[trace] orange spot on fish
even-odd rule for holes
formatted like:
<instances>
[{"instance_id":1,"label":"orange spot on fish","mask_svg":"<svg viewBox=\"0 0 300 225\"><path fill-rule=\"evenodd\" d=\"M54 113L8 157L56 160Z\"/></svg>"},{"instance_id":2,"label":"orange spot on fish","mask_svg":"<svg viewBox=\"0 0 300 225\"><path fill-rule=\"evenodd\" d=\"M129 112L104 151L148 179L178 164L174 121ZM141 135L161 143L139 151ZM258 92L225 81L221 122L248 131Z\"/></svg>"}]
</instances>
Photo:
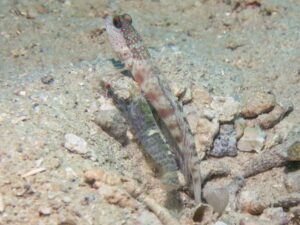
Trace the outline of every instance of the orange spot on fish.
<instances>
[{"instance_id":1,"label":"orange spot on fish","mask_svg":"<svg viewBox=\"0 0 300 225\"><path fill-rule=\"evenodd\" d=\"M168 117L174 113L174 109L173 108L170 108L166 109L158 109L158 111L159 115L163 118L167 118Z\"/></svg>"},{"instance_id":2,"label":"orange spot on fish","mask_svg":"<svg viewBox=\"0 0 300 225\"><path fill-rule=\"evenodd\" d=\"M178 127L178 124L176 123L172 123L168 125L169 129L174 129Z\"/></svg>"},{"instance_id":3,"label":"orange spot on fish","mask_svg":"<svg viewBox=\"0 0 300 225\"><path fill-rule=\"evenodd\" d=\"M134 78L136 82L140 85L144 82L144 77L142 72L141 71L138 71L134 74Z\"/></svg>"},{"instance_id":4,"label":"orange spot on fish","mask_svg":"<svg viewBox=\"0 0 300 225\"><path fill-rule=\"evenodd\" d=\"M148 101L153 102L157 101L161 95L161 93L151 92L149 92L145 94Z\"/></svg>"},{"instance_id":5,"label":"orange spot on fish","mask_svg":"<svg viewBox=\"0 0 300 225\"><path fill-rule=\"evenodd\" d=\"M178 143L182 142L182 138L183 140L182 136L176 136L175 139L177 143Z\"/></svg>"}]
</instances>

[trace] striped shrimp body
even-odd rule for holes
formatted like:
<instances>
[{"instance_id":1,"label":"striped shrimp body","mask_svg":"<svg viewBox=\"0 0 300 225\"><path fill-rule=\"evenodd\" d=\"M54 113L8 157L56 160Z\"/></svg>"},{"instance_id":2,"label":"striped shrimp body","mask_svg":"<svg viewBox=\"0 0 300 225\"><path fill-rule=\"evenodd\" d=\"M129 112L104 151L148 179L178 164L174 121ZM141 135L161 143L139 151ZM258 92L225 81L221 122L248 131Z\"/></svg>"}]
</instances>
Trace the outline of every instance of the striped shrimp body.
<instances>
[{"instance_id":1,"label":"striped shrimp body","mask_svg":"<svg viewBox=\"0 0 300 225\"><path fill-rule=\"evenodd\" d=\"M164 123L167 128L172 140L176 145L174 152L176 156L187 183L192 186L196 203L201 202L201 180L199 160L195 149L195 145L193 137L186 119L185 118L181 107L170 90L166 83L161 81L159 71L152 66L150 55L147 49L144 45L141 37L132 25L132 18L127 14L105 18L105 24L111 45L125 65L127 69L131 71L134 79L138 84L145 97L155 110L160 118Z\"/></svg>"}]
</instances>

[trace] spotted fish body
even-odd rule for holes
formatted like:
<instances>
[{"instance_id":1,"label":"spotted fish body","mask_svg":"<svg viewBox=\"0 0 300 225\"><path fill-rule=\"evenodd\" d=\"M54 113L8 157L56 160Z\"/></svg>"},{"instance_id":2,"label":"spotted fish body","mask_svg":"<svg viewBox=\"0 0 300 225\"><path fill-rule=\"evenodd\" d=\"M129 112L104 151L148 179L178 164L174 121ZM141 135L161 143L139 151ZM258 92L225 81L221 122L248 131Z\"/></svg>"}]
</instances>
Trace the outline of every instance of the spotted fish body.
<instances>
[{"instance_id":1,"label":"spotted fish body","mask_svg":"<svg viewBox=\"0 0 300 225\"><path fill-rule=\"evenodd\" d=\"M134 79L138 84L147 100L153 107L167 128L173 143L177 144L174 152L179 162L179 166L184 174L187 183L192 186L196 203L201 202L201 180L199 160L195 148L195 143L193 137L183 113L182 108L176 100L166 83L161 81L159 72L156 68L152 66L150 55L147 49L144 45L141 37L132 25L132 21L130 16L126 14L113 17L105 17L105 23L110 42L113 48L125 65L132 73Z\"/></svg>"},{"instance_id":2,"label":"spotted fish body","mask_svg":"<svg viewBox=\"0 0 300 225\"><path fill-rule=\"evenodd\" d=\"M141 93L133 80L121 74L116 74L112 76L107 76L102 78L102 85L106 90L109 96L113 98L114 102L128 122L133 130L143 148L144 152L153 168L160 179L163 186L166 190L175 190L181 187L177 174L178 168L174 157L169 146L161 132L154 117L150 106L145 98Z\"/></svg>"}]
</instances>

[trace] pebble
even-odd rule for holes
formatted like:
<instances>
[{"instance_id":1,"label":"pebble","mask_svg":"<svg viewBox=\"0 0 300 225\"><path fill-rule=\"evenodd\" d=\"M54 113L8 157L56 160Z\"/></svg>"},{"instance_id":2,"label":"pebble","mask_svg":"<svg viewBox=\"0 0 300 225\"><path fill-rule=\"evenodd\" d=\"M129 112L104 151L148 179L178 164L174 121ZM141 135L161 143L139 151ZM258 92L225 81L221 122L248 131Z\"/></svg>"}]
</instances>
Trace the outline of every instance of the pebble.
<instances>
[{"instance_id":1,"label":"pebble","mask_svg":"<svg viewBox=\"0 0 300 225\"><path fill-rule=\"evenodd\" d=\"M275 134L269 135L268 136L266 139L265 144L265 149L270 149L282 143L283 139L284 138L280 135L282 134L276 133Z\"/></svg>"},{"instance_id":2,"label":"pebble","mask_svg":"<svg viewBox=\"0 0 300 225\"><path fill-rule=\"evenodd\" d=\"M196 149L199 157L202 158L205 156L206 152L208 152L211 147L213 143L214 137L215 137L219 130L219 123L215 120L211 121L205 118L200 118L197 123L195 138Z\"/></svg>"},{"instance_id":3,"label":"pebble","mask_svg":"<svg viewBox=\"0 0 300 225\"><path fill-rule=\"evenodd\" d=\"M286 106L282 106L278 104L277 104L274 108L270 113L260 115L258 118L258 122L261 128L265 129L269 129L273 127L279 122L283 119L283 117L293 110L293 108L292 104L287 104Z\"/></svg>"},{"instance_id":4,"label":"pebble","mask_svg":"<svg viewBox=\"0 0 300 225\"><path fill-rule=\"evenodd\" d=\"M293 215L293 219L295 222L295 224L300 224L300 206L297 206L290 209L290 210Z\"/></svg>"},{"instance_id":5,"label":"pebble","mask_svg":"<svg viewBox=\"0 0 300 225\"><path fill-rule=\"evenodd\" d=\"M237 150L236 143L237 145L236 136L236 132L233 125L229 124L224 124L220 126L220 130L218 135L214 141L213 147L209 153L212 156L218 157L231 156L236 156L237 154Z\"/></svg>"},{"instance_id":6,"label":"pebble","mask_svg":"<svg viewBox=\"0 0 300 225\"><path fill-rule=\"evenodd\" d=\"M290 172L288 172L286 177L285 178L285 185L287 189L290 193L293 192L300 192L300 171L298 168L298 170Z\"/></svg>"},{"instance_id":7,"label":"pebble","mask_svg":"<svg viewBox=\"0 0 300 225\"><path fill-rule=\"evenodd\" d=\"M226 208L226 211L235 210L236 208L236 196L243 186L245 182L243 178L237 176L232 179L232 181L225 185L223 184L224 185L218 187L209 185L205 185L203 189L203 196L204 198L207 202L209 204L213 207L215 212L219 214L219 215L223 213Z\"/></svg>"},{"instance_id":8,"label":"pebble","mask_svg":"<svg viewBox=\"0 0 300 225\"><path fill-rule=\"evenodd\" d=\"M49 158L49 159L44 162L46 163L44 163L46 168L51 169L56 169L60 167L61 165L61 159L57 158Z\"/></svg>"},{"instance_id":9,"label":"pebble","mask_svg":"<svg viewBox=\"0 0 300 225\"><path fill-rule=\"evenodd\" d=\"M191 130L192 134L196 134L197 130L197 126L198 124L194 121L197 121L199 119L199 115L194 111L193 112L189 112L187 115L187 117L186 117Z\"/></svg>"},{"instance_id":10,"label":"pebble","mask_svg":"<svg viewBox=\"0 0 300 225\"><path fill-rule=\"evenodd\" d=\"M81 154L86 154L88 151L87 146L87 142L83 139L82 138L77 136L74 134L69 133L65 135L65 140L64 147L66 148L71 152Z\"/></svg>"},{"instance_id":11,"label":"pebble","mask_svg":"<svg viewBox=\"0 0 300 225\"><path fill-rule=\"evenodd\" d=\"M241 219L239 225L278 225L280 224L275 224L268 220L263 220L255 218L248 218L246 219Z\"/></svg>"},{"instance_id":12,"label":"pebble","mask_svg":"<svg viewBox=\"0 0 300 225\"><path fill-rule=\"evenodd\" d=\"M236 139L238 140L242 137L244 133L244 129L246 128L247 124L245 120L246 119L240 118L239 118L234 121L234 125L236 132Z\"/></svg>"},{"instance_id":13,"label":"pebble","mask_svg":"<svg viewBox=\"0 0 300 225\"><path fill-rule=\"evenodd\" d=\"M63 207L63 206L62 202L60 198L54 198L56 199L49 200L48 203L52 209L57 211L59 209Z\"/></svg>"},{"instance_id":14,"label":"pebble","mask_svg":"<svg viewBox=\"0 0 300 225\"><path fill-rule=\"evenodd\" d=\"M193 102L194 102L198 105L206 105L211 104L211 103L213 99L209 93L205 88L198 86L193 86L192 91L192 96L194 96L194 98Z\"/></svg>"},{"instance_id":15,"label":"pebble","mask_svg":"<svg viewBox=\"0 0 300 225\"><path fill-rule=\"evenodd\" d=\"M201 176L202 182L203 184L209 180L213 179L214 177L218 177L225 176L229 175L231 172L230 167L229 169L228 164L221 161L217 161L214 159L209 159L211 160L206 160L202 161L200 165L201 171Z\"/></svg>"},{"instance_id":16,"label":"pebble","mask_svg":"<svg viewBox=\"0 0 300 225\"><path fill-rule=\"evenodd\" d=\"M253 191L242 191L239 196L238 200L238 204L239 208L242 212L246 212L253 215L258 215L262 214L263 210L266 208L266 204L261 201L257 193Z\"/></svg>"},{"instance_id":17,"label":"pebble","mask_svg":"<svg viewBox=\"0 0 300 225\"><path fill-rule=\"evenodd\" d=\"M226 208L230 211L235 211L237 208L237 201L236 203L237 196L240 191L245 184L245 179L241 176L237 176L233 177L231 182L229 184L225 186L227 189L229 194L229 198L228 205Z\"/></svg>"},{"instance_id":18,"label":"pebble","mask_svg":"<svg viewBox=\"0 0 300 225\"><path fill-rule=\"evenodd\" d=\"M221 188L207 189L204 189L204 197L207 203L213 207L214 211L218 213L219 215L222 214L228 204L229 200L229 192L227 188L225 187Z\"/></svg>"},{"instance_id":19,"label":"pebble","mask_svg":"<svg viewBox=\"0 0 300 225\"><path fill-rule=\"evenodd\" d=\"M300 161L300 141L295 141L294 143L289 146L287 152L287 156L289 161Z\"/></svg>"},{"instance_id":20,"label":"pebble","mask_svg":"<svg viewBox=\"0 0 300 225\"><path fill-rule=\"evenodd\" d=\"M21 56L25 56L27 54L28 50L27 50L23 47L15 49L13 49L11 51L11 55L15 58L17 58Z\"/></svg>"},{"instance_id":21,"label":"pebble","mask_svg":"<svg viewBox=\"0 0 300 225\"><path fill-rule=\"evenodd\" d=\"M49 216L50 215L52 211L50 207L44 206L43 206L39 208L39 214L42 216Z\"/></svg>"},{"instance_id":22,"label":"pebble","mask_svg":"<svg viewBox=\"0 0 300 225\"><path fill-rule=\"evenodd\" d=\"M210 106L218 115L219 121L222 123L231 122L240 112L240 103L236 101L235 100L234 98L230 97L222 97L216 96L218 97L213 97L213 101L211 102Z\"/></svg>"},{"instance_id":23,"label":"pebble","mask_svg":"<svg viewBox=\"0 0 300 225\"><path fill-rule=\"evenodd\" d=\"M298 126L294 126L288 134L287 137L286 145L287 147L287 159L290 161L300 161L300 127Z\"/></svg>"},{"instance_id":24,"label":"pebble","mask_svg":"<svg viewBox=\"0 0 300 225\"><path fill-rule=\"evenodd\" d=\"M254 92L246 92L243 101L242 105L241 114L246 118L252 118L257 116L263 113L266 113L270 111L275 107L276 103L275 96L272 94L261 92L256 92L252 91Z\"/></svg>"},{"instance_id":25,"label":"pebble","mask_svg":"<svg viewBox=\"0 0 300 225\"><path fill-rule=\"evenodd\" d=\"M118 141L124 146L127 142L127 135L128 125L125 120L120 111L116 108L108 110L100 110L100 111L96 113L94 122L104 131L109 135L114 138Z\"/></svg>"},{"instance_id":26,"label":"pebble","mask_svg":"<svg viewBox=\"0 0 300 225\"><path fill-rule=\"evenodd\" d=\"M41 79L41 82L44 84L50 85L49 84L53 83L54 79L55 78L51 75L45 75L47 76L43 76Z\"/></svg>"},{"instance_id":27,"label":"pebble","mask_svg":"<svg viewBox=\"0 0 300 225\"><path fill-rule=\"evenodd\" d=\"M227 224L221 221L217 221L214 225L227 225Z\"/></svg>"},{"instance_id":28,"label":"pebble","mask_svg":"<svg viewBox=\"0 0 300 225\"><path fill-rule=\"evenodd\" d=\"M17 90L15 93L16 95L21 96L26 96L27 92L24 90Z\"/></svg>"},{"instance_id":29,"label":"pebble","mask_svg":"<svg viewBox=\"0 0 300 225\"><path fill-rule=\"evenodd\" d=\"M193 97L192 92L190 88L187 88L184 95L181 100L183 105L190 103L193 99Z\"/></svg>"},{"instance_id":30,"label":"pebble","mask_svg":"<svg viewBox=\"0 0 300 225\"><path fill-rule=\"evenodd\" d=\"M102 111L109 110L113 110L117 109L113 102L114 101L110 98L105 98L104 96L100 96L100 98L98 100L100 104L100 110L104 110ZM130 98L129 97L127 94L125 97L124 95L125 99L126 99ZM96 107L98 107L97 104Z\"/></svg>"},{"instance_id":31,"label":"pebble","mask_svg":"<svg viewBox=\"0 0 300 225\"><path fill-rule=\"evenodd\" d=\"M255 127L246 127L244 131L244 133L242 137L239 141L237 146L240 151L247 151L245 152L254 151L259 152L263 149L266 136L265 132L259 127L257 126Z\"/></svg>"},{"instance_id":32,"label":"pebble","mask_svg":"<svg viewBox=\"0 0 300 225\"><path fill-rule=\"evenodd\" d=\"M76 220L70 219L63 219L62 221L57 224L60 225L76 225L78 224L74 221Z\"/></svg>"},{"instance_id":33,"label":"pebble","mask_svg":"<svg viewBox=\"0 0 300 225\"><path fill-rule=\"evenodd\" d=\"M276 224L280 225L284 225L284 224L288 225L289 223L288 213L284 212L283 208L279 207L275 208L266 208L263 212L263 214L259 217L262 219L270 220L271 224L277 225Z\"/></svg>"},{"instance_id":34,"label":"pebble","mask_svg":"<svg viewBox=\"0 0 300 225\"><path fill-rule=\"evenodd\" d=\"M171 90L174 95L179 99L181 99L185 94L187 89L184 84L180 83L171 82L170 85Z\"/></svg>"},{"instance_id":35,"label":"pebble","mask_svg":"<svg viewBox=\"0 0 300 225\"><path fill-rule=\"evenodd\" d=\"M146 225L161 225L161 223L159 219L152 213L147 210L142 210L139 214L138 212L137 223L137 224ZM129 224L125 222L124 224Z\"/></svg>"},{"instance_id":36,"label":"pebble","mask_svg":"<svg viewBox=\"0 0 300 225\"><path fill-rule=\"evenodd\" d=\"M63 202L67 204L69 204L71 202L71 198L68 196L64 196L62 199Z\"/></svg>"}]
</instances>

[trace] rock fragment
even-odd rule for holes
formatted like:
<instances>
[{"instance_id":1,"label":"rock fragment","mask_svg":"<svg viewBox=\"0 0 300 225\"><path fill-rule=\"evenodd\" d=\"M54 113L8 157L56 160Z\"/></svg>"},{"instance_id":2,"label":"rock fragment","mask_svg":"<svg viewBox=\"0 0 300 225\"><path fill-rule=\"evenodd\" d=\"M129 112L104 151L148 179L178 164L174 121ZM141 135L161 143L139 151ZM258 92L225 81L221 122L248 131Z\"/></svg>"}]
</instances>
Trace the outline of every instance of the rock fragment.
<instances>
[{"instance_id":1,"label":"rock fragment","mask_svg":"<svg viewBox=\"0 0 300 225\"><path fill-rule=\"evenodd\" d=\"M240 112L240 103L236 101L235 100L234 98L227 96L229 97L213 97L213 101L211 103L211 107L218 115L219 121L222 123L231 122Z\"/></svg>"},{"instance_id":2,"label":"rock fragment","mask_svg":"<svg viewBox=\"0 0 300 225\"><path fill-rule=\"evenodd\" d=\"M293 110L293 106L291 104L285 105L287 106L282 106L278 104L277 104L271 112L266 114L263 114L258 117L258 123L262 129L269 129L273 127L279 122L283 119L283 117Z\"/></svg>"},{"instance_id":3,"label":"rock fragment","mask_svg":"<svg viewBox=\"0 0 300 225\"><path fill-rule=\"evenodd\" d=\"M212 206L215 212L217 212L219 215L222 214L228 204L229 200L229 192L227 188L225 187L221 188L217 188L208 190L209 189L205 189L204 196L204 197L208 204Z\"/></svg>"},{"instance_id":4,"label":"rock fragment","mask_svg":"<svg viewBox=\"0 0 300 225\"><path fill-rule=\"evenodd\" d=\"M298 141L296 141L289 146L287 152L287 156L289 161L300 161L300 140Z\"/></svg>"},{"instance_id":5,"label":"rock fragment","mask_svg":"<svg viewBox=\"0 0 300 225\"><path fill-rule=\"evenodd\" d=\"M289 172L285 178L285 185L288 191L291 192L300 192L300 170L296 170L296 171Z\"/></svg>"},{"instance_id":6,"label":"rock fragment","mask_svg":"<svg viewBox=\"0 0 300 225\"><path fill-rule=\"evenodd\" d=\"M179 99L181 99L185 94L187 89L185 85L181 83L179 83L171 82L170 85L171 90L174 95Z\"/></svg>"},{"instance_id":7,"label":"rock fragment","mask_svg":"<svg viewBox=\"0 0 300 225\"><path fill-rule=\"evenodd\" d=\"M239 118L234 121L234 125L236 132L236 139L238 140L243 136L245 128L247 127L247 123L246 123L245 119L241 118Z\"/></svg>"},{"instance_id":8,"label":"rock fragment","mask_svg":"<svg viewBox=\"0 0 300 225\"><path fill-rule=\"evenodd\" d=\"M244 98L242 106L241 114L246 118L252 118L264 113L271 111L275 106L276 104L275 96L272 94L261 92L246 92Z\"/></svg>"},{"instance_id":9,"label":"rock fragment","mask_svg":"<svg viewBox=\"0 0 300 225\"><path fill-rule=\"evenodd\" d=\"M218 157L231 156L236 156L237 154L237 150L236 143L237 145L236 136L236 132L233 125L229 124L224 124L220 126L220 130L218 135L214 141L213 146L213 147L209 153L212 156Z\"/></svg>"},{"instance_id":10,"label":"rock fragment","mask_svg":"<svg viewBox=\"0 0 300 225\"><path fill-rule=\"evenodd\" d=\"M70 219L64 219L57 224L59 225L76 225L78 224L74 221L76 220Z\"/></svg>"},{"instance_id":11,"label":"rock fragment","mask_svg":"<svg viewBox=\"0 0 300 225\"><path fill-rule=\"evenodd\" d=\"M219 124L216 120L212 121L207 120L209 119L204 118L200 118L197 123L195 138L196 148L197 153L200 158L203 158L208 150L211 148L215 135L218 133L219 129Z\"/></svg>"},{"instance_id":12,"label":"rock fragment","mask_svg":"<svg viewBox=\"0 0 300 225\"><path fill-rule=\"evenodd\" d=\"M203 224L208 224L212 220L214 213L213 214L213 209L210 205L202 203L200 203L195 209L193 215L193 221L196 222L201 222Z\"/></svg>"},{"instance_id":13,"label":"rock fragment","mask_svg":"<svg viewBox=\"0 0 300 225\"><path fill-rule=\"evenodd\" d=\"M275 224L271 222L273 221L259 219L254 217L249 217L251 218L242 219L240 220L239 225L278 225L280 224Z\"/></svg>"},{"instance_id":14,"label":"rock fragment","mask_svg":"<svg viewBox=\"0 0 300 225\"><path fill-rule=\"evenodd\" d=\"M193 100L193 97L192 92L190 88L187 88L184 95L181 100L182 104L185 105L189 103Z\"/></svg>"},{"instance_id":15,"label":"rock fragment","mask_svg":"<svg viewBox=\"0 0 300 225\"><path fill-rule=\"evenodd\" d=\"M54 82L54 77L51 75L45 75L47 76L43 76L41 79L41 81L43 84L47 84L48 85Z\"/></svg>"},{"instance_id":16,"label":"rock fragment","mask_svg":"<svg viewBox=\"0 0 300 225\"><path fill-rule=\"evenodd\" d=\"M46 206L42 206L39 208L39 212L40 216L49 216L51 213L51 208Z\"/></svg>"},{"instance_id":17,"label":"rock fragment","mask_svg":"<svg viewBox=\"0 0 300 225\"><path fill-rule=\"evenodd\" d=\"M261 219L265 219L270 221L272 224L276 225L276 224L280 225L285 224L289 224L289 220L288 215L286 212L285 213L282 207L277 207L275 208L266 208L263 212L263 213L260 217Z\"/></svg>"},{"instance_id":18,"label":"rock fragment","mask_svg":"<svg viewBox=\"0 0 300 225\"><path fill-rule=\"evenodd\" d=\"M202 185L206 184L204 183L216 177L226 176L230 174L230 169L227 164L223 163L224 162L217 161L213 159L214 160L206 160L202 161L200 165L201 171L201 175Z\"/></svg>"},{"instance_id":19,"label":"rock fragment","mask_svg":"<svg viewBox=\"0 0 300 225\"><path fill-rule=\"evenodd\" d=\"M287 154L287 159L290 161L300 161L300 127L298 126L294 126L288 134L286 138L288 140L286 140Z\"/></svg>"},{"instance_id":20,"label":"rock fragment","mask_svg":"<svg viewBox=\"0 0 300 225\"><path fill-rule=\"evenodd\" d=\"M270 149L276 146L277 145L281 144L283 140L283 138L280 134L276 133L275 134L271 134L270 136L270 133L266 139L265 144L265 149Z\"/></svg>"},{"instance_id":21,"label":"rock fragment","mask_svg":"<svg viewBox=\"0 0 300 225\"><path fill-rule=\"evenodd\" d=\"M193 103L194 102L198 105L200 105L211 104L211 103L213 99L209 93L205 88L198 86L193 86L192 89L192 94L194 97Z\"/></svg>"},{"instance_id":22,"label":"rock fragment","mask_svg":"<svg viewBox=\"0 0 300 225\"><path fill-rule=\"evenodd\" d=\"M290 209L290 210L293 215L291 220L292 224L300 224L300 206L296 207L294 207Z\"/></svg>"},{"instance_id":23,"label":"rock fragment","mask_svg":"<svg viewBox=\"0 0 300 225\"><path fill-rule=\"evenodd\" d=\"M101 129L121 143L123 145L127 143L127 135L128 125L125 120L121 113L117 108L112 108L114 109L105 110L101 110L95 114L95 118L94 122L101 127Z\"/></svg>"},{"instance_id":24,"label":"rock fragment","mask_svg":"<svg viewBox=\"0 0 300 225\"><path fill-rule=\"evenodd\" d=\"M162 224L169 225L179 225L179 222L170 214L168 210L156 203L153 199L142 193L143 190L139 186L136 181L133 180L124 176L119 175L119 174L102 170L90 170L85 173L85 181L98 190L98 194L99 194L109 203L118 205L119 207L132 209L136 211L143 210L145 206L152 212L155 214ZM140 205L142 204L146 205L143 207Z\"/></svg>"},{"instance_id":25,"label":"rock fragment","mask_svg":"<svg viewBox=\"0 0 300 225\"><path fill-rule=\"evenodd\" d=\"M88 151L87 146L87 142L82 138L70 133L69 133L65 135L65 140L64 147L66 148L71 152L81 154L86 154Z\"/></svg>"},{"instance_id":26,"label":"rock fragment","mask_svg":"<svg viewBox=\"0 0 300 225\"><path fill-rule=\"evenodd\" d=\"M263 149L266 135L265 133L260 127L256 126L257 127L246 127L244 131L244 134L238 143L238 149L241 151L247 151L245 152L254 151L259 152Z\"/></svg>"},{"instance_id":27,"label":"rock fragment","mask_svg":"<svg viewBox=\"0 0 300 225\"><path fill-rule=\"evenodd\" d=\"M243 177L239 176L237 176L233 178L233 179L230 183L224 186L212 188L205 186L203 191L203 195L208 204L209 204L213 207L214 211L220 215L227 208L234 210L236 209L236 196L239 191L243 186L244 185L244 181Z\"/></svg>"},{"instance_id":28,"label":"rock fragment","mask_svg":"<svg viewBox=\"0 0 300 225\"><path fill-rule=\"evenodd\" d=\"M286 154L282 154L282 146L276 146L274 149L266 150L261 153L257 155L251 160L245 163L242 173L242 176L246 178L266 171L271 169L275 167L279 167L284 165L287 163Z\"/></svg>"},{"instance_id":29,"label":"rock fragment","mask_svg":"<svg viewBox=\"0 0 300 225\"><path fill-rule=\"evenodd\" d=\"M263 210L267 207L266 203L262 202L257 193L253 191L244 191L240 193L238 200L238 205L239 209L243 212L246 212L253 215L258 215L262 214Z\"/></svg>"},{"instance_id":30,"label":"rock fragment","mask_svg":"<svg viewBox=\"0 0 300 225\"><path fill-rule=\"evenodd\" d=\"M221 221L217 221L214 225L227 225L227 224Z\"/></svg>"}]
</instances>

